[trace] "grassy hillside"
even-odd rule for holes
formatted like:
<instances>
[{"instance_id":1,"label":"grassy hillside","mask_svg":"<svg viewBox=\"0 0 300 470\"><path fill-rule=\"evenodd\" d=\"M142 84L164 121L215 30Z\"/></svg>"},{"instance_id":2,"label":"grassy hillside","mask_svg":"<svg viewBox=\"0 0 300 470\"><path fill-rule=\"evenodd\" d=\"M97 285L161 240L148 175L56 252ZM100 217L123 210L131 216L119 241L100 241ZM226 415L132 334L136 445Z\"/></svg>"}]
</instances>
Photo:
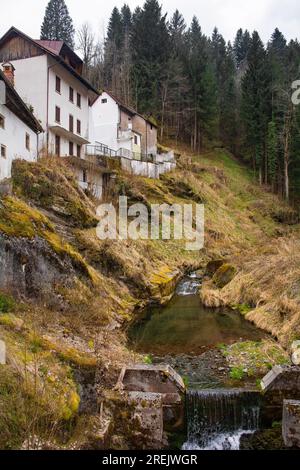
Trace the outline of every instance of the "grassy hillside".
<instances>
[{"instance_id":1,"label":"grassy hillside","mask_svg":"<svg viewBox=\"0 0 300 470\"><path fill-rule=\"evenodd\" d=\"M117 175L112 201L116 202L119 194L126 194L131 202L158 203L205 203L205 248L199 252L186 251L184 240L157 241L153 240L100 241L96 235L95 202L78 188L70 172L62 160L43 160L36 164L15 161L13 176L13 195L0 197L0 243L5 255L0 266L0 277L3 281L0 293L0 337L6 341L8 352L8 366L2 367L0 383L0 448L19 448L28 437L40 436L58 446L85 446L93 426L93 418L85 413L78 413L81 406L78 385L78 371L98 371L100 382L99 391L112 388L122 364L136 359L134 354L127 350L124 326L132 317L136 308L142 306L152 298L159 299L167 298L180 274L189 269L204 268L208 261L222 258L235 267L236 277L220 290L211 278L204 285L202 296L206 303L243 304L248 318L277 336L285 345L299 331L298 276L298 263L294 252L297 248L297 214L276 197L254 183L251 173L221 149L198 156L182 153L176 171L154 180L122 174ZM98 431L106 423L103 416L103 423L97 423Z\"/></svg>"}]
</instances>

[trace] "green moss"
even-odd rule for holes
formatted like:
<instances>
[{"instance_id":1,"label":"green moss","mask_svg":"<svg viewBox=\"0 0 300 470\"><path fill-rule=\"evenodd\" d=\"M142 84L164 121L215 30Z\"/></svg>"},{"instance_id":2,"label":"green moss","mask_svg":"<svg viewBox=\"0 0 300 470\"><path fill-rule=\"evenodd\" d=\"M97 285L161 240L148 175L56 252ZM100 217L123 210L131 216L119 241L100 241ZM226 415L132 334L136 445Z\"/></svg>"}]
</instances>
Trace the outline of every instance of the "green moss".
<instances>
[{"instance_id":1,"label":"green moss","mask_svg":"<svg viewBox=\"0 0 300 470\"><path fill-rule=\"evenodd\" d=\"M0 292L0 314L2 313L6 313L11 312L14 308L15 304L14 299L10 296L6 294L4 294Z\"/></svg>"},{"instance_id":2,"label":"green moss","mask_svg":"<svg viewBox=\"0 0 300 470\"><path fill-rule=\"evenodd\" d=\"M94 215L92 209L92 204L79 188L74 175L71 170L62 159L51 158L53 159L42 159L35 163L27 162L23 160L18 160L14 161L12 171L12 177L14 190L16 194L32 201L41 207L54 210L58 212L60 216L67 218L73 225L80 227L92 227L97 225L98 220Z\"/></svg>"},{"instance_id":3,"label":"green moss","mask_svg":"<svg viewBox=\"0 0 300 470\"><path fill-rule=\"evenodd\" d=\"M236 268L228 263L224 263L216 272L213 277L213 281L216 285L218 288L222 288L230 282L234 277L236 273Z\"/></svg>"},{"instance_id":4,"label":"green moss","mask_svg":"<svg viewBox=\"0 0 300 470\"><path fill-rule=\"evenodd\" d=\"M243 379L245 374L243 368L244 367L232 367L230 370L229 375L231 379L240 381L241 380Z\"/></svg>"}]
</instances>

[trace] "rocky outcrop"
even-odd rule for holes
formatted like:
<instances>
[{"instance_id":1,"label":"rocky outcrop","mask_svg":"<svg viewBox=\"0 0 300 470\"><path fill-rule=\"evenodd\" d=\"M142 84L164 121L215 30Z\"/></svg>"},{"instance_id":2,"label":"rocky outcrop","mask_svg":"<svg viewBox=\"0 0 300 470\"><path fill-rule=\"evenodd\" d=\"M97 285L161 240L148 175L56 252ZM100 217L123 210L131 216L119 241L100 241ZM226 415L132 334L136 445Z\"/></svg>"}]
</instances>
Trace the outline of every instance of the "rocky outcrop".
<instances>
[{"instance_id":1,"label":"rocky outcrop","mask_svg":"<svg viewBox=\"0 0 300 470\"><path fill-rule=\"evenodd\" d=\"M32 239L24 238L10 237L0 234L0 284L2 289L13 292L17 295L25 296L28 298L42 298L48 296L55 299L55 287L62 283L69 285L71 281L74 270L70 259L66 257L63 259L51 249L48 243L40 237L36 237Z\"/></svg>"},{"instance_id":2,"label":"rocky outcrop","mask_svg":"<svg viewBox=\"0 0 300 470\"><path fill-rule=\"evenodd\" d=\"M222 288L230 282L234 277L236 273L236 268L230 264L226 263L223 263L218 269L215 273L213 277L213 281L215 285L219 288Z\"/></svg>"},{"instance_id":3,"label":"rocky outcrop","mask_svg":"<svg viewBox=\"0 0 300 470\"><path fill-rule=\"evenodd\" d=\"M296 340L295 342L294 340L291 346L291 360L294 365L300 365L300 340Z\"/></svg>"},{"instance_id":4,"label":"rocky outcrop","mask_svg":"<svg viewBox=\"0 0 300 470\"><path fill-rule=\"evenodd\" d=\"M162 304L168 302L171 298L175 291L177 283L180 278L182 274L179 270L173 270L167 266L163 266L160 270L153 274L150 280L151 285L150 286L151 295L152 299Z\"/></svg>"}]
</instances>

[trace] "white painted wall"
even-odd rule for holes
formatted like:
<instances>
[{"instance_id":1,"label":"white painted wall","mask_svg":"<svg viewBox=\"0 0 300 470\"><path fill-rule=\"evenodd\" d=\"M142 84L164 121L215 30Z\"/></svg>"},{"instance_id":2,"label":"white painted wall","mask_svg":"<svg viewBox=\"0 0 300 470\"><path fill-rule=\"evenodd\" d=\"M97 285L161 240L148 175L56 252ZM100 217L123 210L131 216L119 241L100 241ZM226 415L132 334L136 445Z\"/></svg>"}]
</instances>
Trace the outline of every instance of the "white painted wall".
<instances>
[{"instance_id":1,"label":"white painted wall","mask_svg":"<svg viewBox=\"0 0 300 470\"><path fill-rule=\"evenodd\" d=\"M62 66L58 64L51 58L49 58L48 63L51 68L49 70L49 114L48 118L50 128L51 126L60 125L55 122L55 107L58 106L61 110L61 121L60 126L68 130L69 130L69 115L71 114L74 119L74 133L77 134L77 119L81 120L81 136L88 140L89 140L89 114L88 89ZM61 138L61 156L69 156L69 139ZM49 149L53 154L55 150L55 135L50 131L49 138ZM59 76L61 80L61 92L60 94L56 92L56 76ZM70 86L74 89L74 101L73 103L69 101L69 89ZM77 105L77 91L81 96L81 109ZM76 155L76 144L74 141L74 155Z\"/></svg>"},{"instance_id":2,"label":"white painted wall","mask_svg":"<svg viewBox=\"0 0 300 470\"><path fill-rule=\"evenodd\" d=\"M5 118L5 129L0 128L0 145L6 145L6 158L0 157L0 180L11 177L11 170L12 160L21 158L30 161L36 161L37 157L37 135L21 120L4 105L0 105L0 112ZM30 137L30 150L26 150L26 133L28 133Z\"/></svg>"},{"instance_id":3,"label":"white painted wall","mask_svg":"<svg viewBox=\"0 0 300 470\"><path fill-rule=\"evenodd\" d=\"M90 135L90 139L93 144L99 142L114 150L119 150L119 143L117 139L118 133L118 128L120 120L120 113L118 104L104 91L90 108L90 117L89 121ZM107 100L107 102L103 104L102 100Z\"/></svg>"},{"instance_id":4,"label":"white painted wall","mask_svg":"<svg viewBox=\"0 0 300 470\"><path fill-rule=\"evenodd\" d=\"M120 110L118 105L110 95L105 92L104 91L90 108L90 117L89 121L90 135L90 140L94 145L99 142L107 146L111 149L117 151L121 148L129 151L133 150L132 134L127 138L118 139L118 130L120 123ZM102 100L108 100L105 102Z\"/></svg>"},{"instance_id":5,"label":"white painted wall","mask_svg":"<svg viewBox=\"0 0 300 470\"><path fill-rule=\"evenodd\" d=\"M77 119L81 120L81 136L87 139L89 135L89 116L88 89L75 77L59 64L52 58L46 55L11 61L15 68L15 87L17 91L26 103L33 106L35 116L40 120L43 128L47 131L47 126L60 125L55 122L55 106L61 107L61 126L69 131L69 114L72 114L74 118L74 133L76 133ZM61 156L69 155L69 139L61 138ZM50 130L49 135L49 152L54 154L55 146L55 136ZM56 93L56 74L61 78L61 93ZM40 149L46 149L46 132L40 138ZM74 90L74 103L69 102L69 89L70 85ZM81 109L77 105L77 92L81 93ZM49 88L48 117L47 116L47 85ZM76 154L76 145L74 142L74 154ZM49 86L48 84L48 72L49 70Z\"/></svg>"},{"instance_id":6,"label":"white painted wall","mask_svg":"<svg viewBox=\"0 0 300 470\"><path fill-rule=\"evenodd\" d=\"M145 177L154 179L158 179L160 175L165 173L170 172L176 169L176 163L167 162L159 163L146 162L128 159L128 158L121 157L121 168L131 174Z\"/></svg>"},{"instance_id":7,"label":"white painted wall","mask_svg":"<svg viewBox=\"0 0 300 470\"><path fill-rule=\"evenodd\" d=\"M47 99L47 56L43 55L26 59L15 60L11 62L15 68L15 86L16 90L26 104L33 107L33 111L36 118L41 121L42 126L46 131ZM46 146L46 132L39 135L39 143L40 149Z\"/></svg>"}]
</instances>

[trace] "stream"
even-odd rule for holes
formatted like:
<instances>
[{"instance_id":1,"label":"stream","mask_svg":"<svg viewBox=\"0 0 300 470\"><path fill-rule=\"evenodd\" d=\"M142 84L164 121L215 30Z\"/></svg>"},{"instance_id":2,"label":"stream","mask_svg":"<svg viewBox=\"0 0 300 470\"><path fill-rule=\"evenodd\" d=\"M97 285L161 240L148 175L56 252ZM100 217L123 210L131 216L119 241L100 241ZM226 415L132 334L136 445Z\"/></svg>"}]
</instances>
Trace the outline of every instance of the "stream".
<instances>
[{"instance_id":1,"label":"stream","mask_svg":"<svg viewBox=\"0 0 300 470\"><path fill-rule=\"evenodd\" d=\"M238 450L242 434L252 433L259 428L259 412L258 393L252 390L233 388L229 376L228 365L220 350L220 345L249 340L258 341L265 335L238 312L227 308L207 308L202 305L198 291L201 284L201 278L195 273L191 273L178 284L175 295L166 306L150 306L138 321L130 327L129 338L132 348L137 351L146 354L153 363L168 363L182 376L187 384L186 406L187 434L183 449Z\"/></svg>"}]
</instances>

